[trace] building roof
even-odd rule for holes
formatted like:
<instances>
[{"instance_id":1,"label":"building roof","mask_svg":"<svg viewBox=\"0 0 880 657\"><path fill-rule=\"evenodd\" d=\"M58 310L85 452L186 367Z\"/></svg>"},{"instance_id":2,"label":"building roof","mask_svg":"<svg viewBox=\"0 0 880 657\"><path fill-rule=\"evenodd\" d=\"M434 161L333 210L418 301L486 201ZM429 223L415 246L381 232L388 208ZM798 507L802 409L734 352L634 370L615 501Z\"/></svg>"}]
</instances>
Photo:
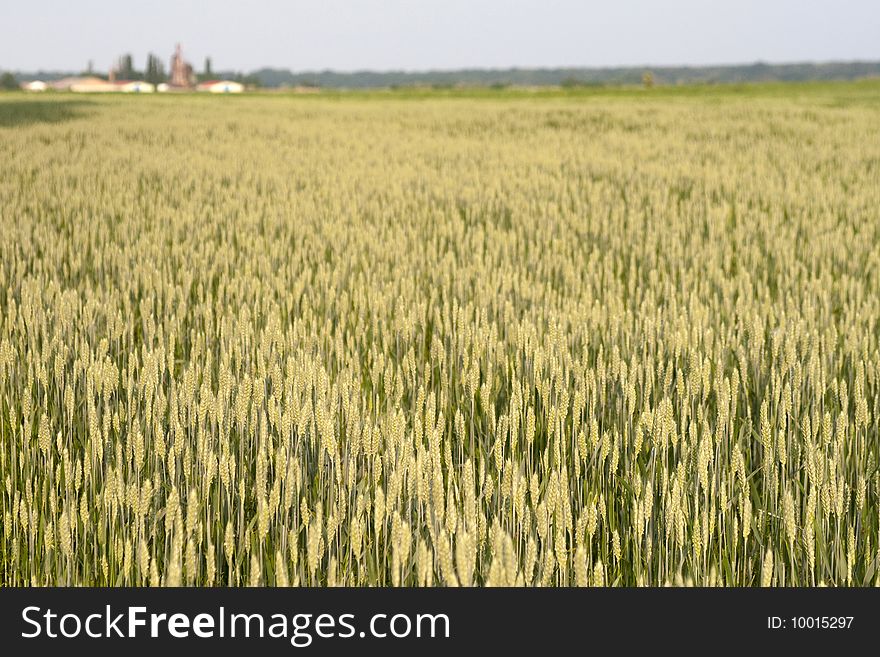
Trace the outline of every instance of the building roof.
<instances>
[{"instance_id":1,"label":"building roof","mask_svg":"<svg viewBox=\"0 0 880 657\"><path fill-rule=\"evenodd\" d=\"M56 89L67 89L73 85L98 84L105 84L108 82L101 78L94 76L74 76L59 79L52 82L51 86Z\"/></svg>"},{"instance_id":2,"label":"building roof","mask_svg":"<svg viewBox=\"0 0 880 657\"><path fill-rule=\"evenodd\" d=\"M221 79L214 80L209 80L203 81L198 84L202 85L227 84L243 84L240 82L235 80Z\"/></svg>"}]
</instances>

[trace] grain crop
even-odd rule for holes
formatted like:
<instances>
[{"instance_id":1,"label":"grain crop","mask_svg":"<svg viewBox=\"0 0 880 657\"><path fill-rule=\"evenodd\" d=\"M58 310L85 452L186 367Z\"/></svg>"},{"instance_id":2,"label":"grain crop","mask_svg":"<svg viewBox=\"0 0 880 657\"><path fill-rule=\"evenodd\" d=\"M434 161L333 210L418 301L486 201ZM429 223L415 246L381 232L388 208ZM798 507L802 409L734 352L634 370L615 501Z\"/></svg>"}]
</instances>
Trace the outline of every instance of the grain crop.
<instances>
[{"instance_id":1,"label":"grain crop","mask_svg":"<svg viewBox=\"0 0 880 657\"><path fill-rule=\"evenodd\" d=\"M95 98L0 96L0 580L1 585L418 586L874 585L880 582L880 437L880 84L865 83L692 90L371 94L294 96Z\"/></svg>"}]
</instances>

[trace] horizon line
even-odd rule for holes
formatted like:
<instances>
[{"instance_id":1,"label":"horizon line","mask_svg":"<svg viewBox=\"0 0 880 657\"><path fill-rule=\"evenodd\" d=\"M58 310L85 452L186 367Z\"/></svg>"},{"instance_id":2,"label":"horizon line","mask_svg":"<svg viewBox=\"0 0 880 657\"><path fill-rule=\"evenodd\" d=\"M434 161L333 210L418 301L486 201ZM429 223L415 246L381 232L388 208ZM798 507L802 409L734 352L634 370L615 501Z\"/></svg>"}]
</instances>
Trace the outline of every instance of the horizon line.
<instances>
[{"instance_id":1,"label":"horizon line","mask_svg":"<svg viewBox=\"0 0 880 657\"><path fill-rule=\"evenodd\" d=\"M760 58L752 61L678 64L648 64L584 65L549 65L527 66L520 65L500 66L472 66L444 68L421 68L417 69L395 68L382 69L376 68L347 69L335 68L326 68L296 69L289 67L274 65L264 65L248 70L249 73L267 70L288 72L295 75L319 73L330 73L343 75L360 74L405 74L410 75L480 71L490 72L523 71L589 70L594 71L630 69L685 69L730 68L765 65L770 66L824 66L838 64L880 64L880 57L873 59L835 59L774 61ZM17 69L0 68L0 71L8 71L14 74L47 73L52 74L72 73L77 70L81 73L84 69L43 68ZM216 72L245 72L245 69L219 67ZM102 72L104 69L96 68L94 73Z\"/></svg>"}]
</instances>

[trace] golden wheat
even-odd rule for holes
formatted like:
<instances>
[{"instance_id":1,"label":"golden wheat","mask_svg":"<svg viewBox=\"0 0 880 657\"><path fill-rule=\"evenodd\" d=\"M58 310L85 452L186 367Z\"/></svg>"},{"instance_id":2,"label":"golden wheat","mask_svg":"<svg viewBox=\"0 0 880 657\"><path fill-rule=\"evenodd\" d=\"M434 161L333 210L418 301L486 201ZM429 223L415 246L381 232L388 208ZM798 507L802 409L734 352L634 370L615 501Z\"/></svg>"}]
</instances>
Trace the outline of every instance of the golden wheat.
<instances>
[{"instance_id":1,"label":"golden wheat","mask_svg":"<svg viewBox=\"0 0 880 657\"><path fill-rule=\"evenodd\" d=\"M878 581L878 416L880 412L880 148L876 83L731 92L646 92L478 98L284 97L40 100L58 110L58 120L0 124L0 583L7 585L541 585L868 585ZM30 101L2 98L2 116L31 117Z\"/></svg>"}]
</instances>

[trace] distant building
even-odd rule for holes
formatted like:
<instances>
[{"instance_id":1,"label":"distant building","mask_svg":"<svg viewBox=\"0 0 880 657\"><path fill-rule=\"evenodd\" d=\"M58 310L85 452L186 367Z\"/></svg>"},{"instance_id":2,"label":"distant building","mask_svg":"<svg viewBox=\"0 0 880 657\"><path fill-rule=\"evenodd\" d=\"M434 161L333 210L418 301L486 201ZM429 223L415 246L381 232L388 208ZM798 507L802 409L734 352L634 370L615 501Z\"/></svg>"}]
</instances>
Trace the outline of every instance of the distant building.
<instances>
[{"instance_id":1,"label":"distant building","mask_svg":"<svg viewBox=\"0 0 880 657\"><path fill-rule=\"evenodd\" d=\"M242 93L244 90L244 85L238 82L226 80L210 80L201 82L196 87L197 91L213 93Z\"/></svg>"},{"instance_id":2,"label":"distant building","mask_svg":"<svg viewBox=\"0 0 880 657\"><path fill-rule=\"evenodd\" d=\"M47 90L49 86L46 82L38 80L32 80L34 81L25 82L21 84L21 88L26 91L38 92L42 92Z\"/></svg>"},{"instance_id":3,"label":"distant building","mask_svg":"<svg viewBox=\"0 0 880 657\"><path fill-rule=\"evenodd\" d=\"M69 91L77 93L85 93L112 92L117 91L115 83L98 78L85 78L68 86Z\"/></svg>"},{"instance_id":4,"label":"distant building","mask_svg":"<svg viewBox=\"0 0 880 657\"><path fill-rule=\"evenodd\" d=\"M170 87L183 88L192 88L195 83L195 77L193 67L183 59L182 50L180 44L177 44L174 54L171 59L171 65L170 69L171 73L170 82Z\"/></svg>"},{"instance_id":5,"label":"distant building","mask_svg":"<svg viewBox=\"0 0 880 657\"><path fill-rule=\"evenodd\" d=\"M169 91L170 87L168 83L163 82L156 85L156 91L161 93Z\"/></svg>"},{"instance_id":6,"label":"distant building","mask_svg":"<svg viewBox=\"0 0 880 657\"><path fill-rule=\"evenodd\" d=\"M151 93L155 91L155 87L153 84L143 81L130 81L124 80L115 82L116 90L125 93Z\"/></svg>"},{"instance_id":7,"label":"distant building","mask_svg":"<svg viewBox=\"0 0 880 657\"><path fill-rule=\"evenodd\" d=\"M71 91L73 86L81 85L98 84L106 83L106 81L100 78L93 76L86 76L84 77L68 77L59 79L51 82L50 87L55 90L62 91Z\"/></svg>"},{"instance_id":8,"label":"distant building","mask_svg":"<svg viewBox=\"0 0 880 657\"><path fill-rule=\"evenodd\" d=\"M78 93L151 93L155 91L155 86L145 81L119 80L114 80L110 81L97 78L84 78L69 85L69 90Z\"/></svg>"}]
</instances>

